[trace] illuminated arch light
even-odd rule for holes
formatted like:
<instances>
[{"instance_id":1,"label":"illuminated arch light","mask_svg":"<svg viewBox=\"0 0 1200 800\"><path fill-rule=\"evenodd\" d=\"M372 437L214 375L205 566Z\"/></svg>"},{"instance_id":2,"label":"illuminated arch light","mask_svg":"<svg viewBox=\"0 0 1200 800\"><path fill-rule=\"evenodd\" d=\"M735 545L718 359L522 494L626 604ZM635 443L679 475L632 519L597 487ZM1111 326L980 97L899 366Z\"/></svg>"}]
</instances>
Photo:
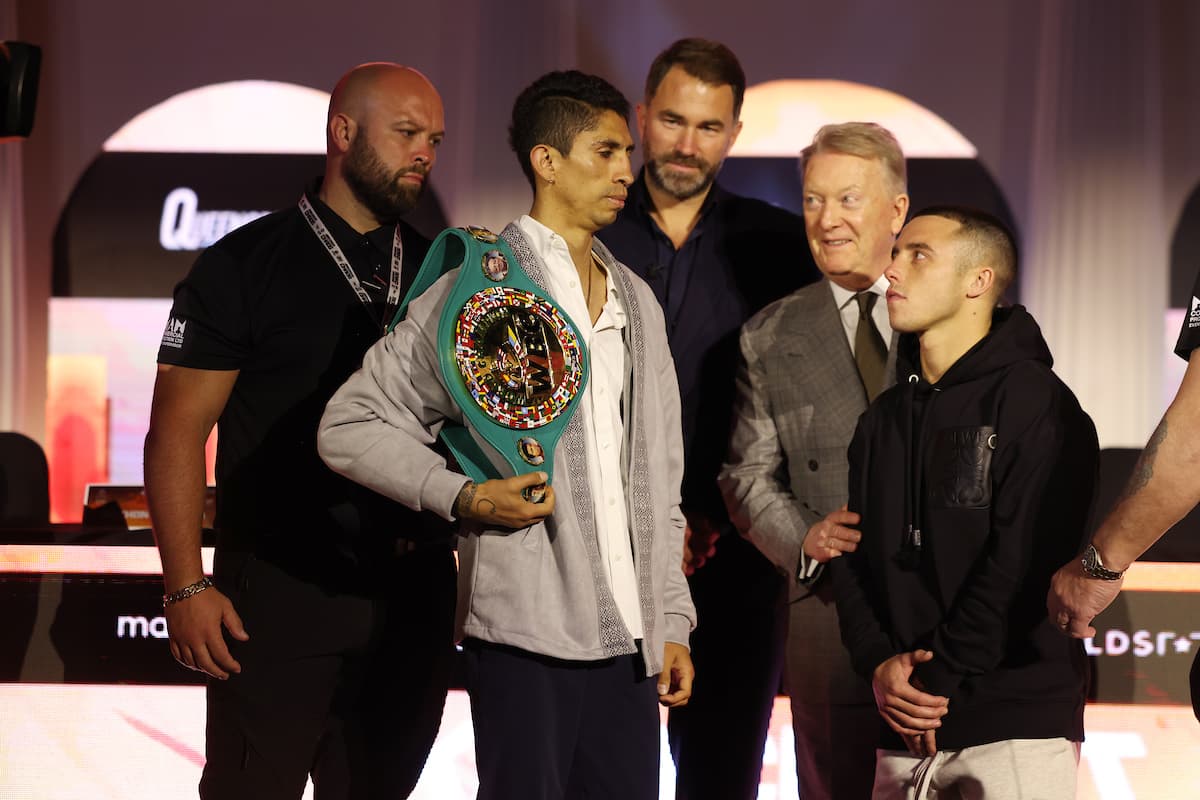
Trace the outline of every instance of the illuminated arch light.
<instances>
[{"instance_id":1,"label":"illuminated arch light","mask_svg":"<svg viewBox=\"0 0 1200 800\"><path fill-rule=\"evenodd\" d=\"M906 156L910 158L976 158L977 150L965 137L943 119L926 108L898 94L879 88L845 81L825 80L778 80L747 87L741 117L744 127L730 155L740 157L796 157L822 125L852 121L875 122L889 129L897 138Z\"/></svg>"},{"instance_id":2,"label":"illuminated arch light","mask_svg":"<svg viewBox=\"0 0 1200 800\"><path fill-rule=\"evenodd\" d=\"M137 115L105 142L103 149L110 152L236 153L324 154L326 144L324 134L329 98L328 92L283 82L248 80L213 84L177 94Z\"/></svg>"}]
</instances>

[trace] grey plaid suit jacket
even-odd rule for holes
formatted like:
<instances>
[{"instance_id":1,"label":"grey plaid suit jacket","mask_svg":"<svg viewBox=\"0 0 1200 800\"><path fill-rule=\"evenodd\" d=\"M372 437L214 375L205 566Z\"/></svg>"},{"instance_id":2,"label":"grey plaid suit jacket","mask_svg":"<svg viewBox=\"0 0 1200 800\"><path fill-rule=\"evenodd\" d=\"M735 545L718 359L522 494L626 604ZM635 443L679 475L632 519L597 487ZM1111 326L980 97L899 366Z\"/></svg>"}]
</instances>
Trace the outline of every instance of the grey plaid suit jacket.
<instances>
[{"instance_id":1,"label":"grey plaid suit jacket","mask_svg":"<svg viewBox=\"0 0 1200 800\"><path fill-rule=\"evenodd\" d=\"M796 580L802 542L810 526L846 503L848 491L847 450L860 415L868 407L866 395L827 279L801 289L763 309L746 323L739 337L742 357L736 384L735 418L728 459L718 479L734 524L788 577L792 601L807 594L820 579L807 583ZM887 364L888 385L895 381L895 335Z\"/></svg>"}]
</instances>

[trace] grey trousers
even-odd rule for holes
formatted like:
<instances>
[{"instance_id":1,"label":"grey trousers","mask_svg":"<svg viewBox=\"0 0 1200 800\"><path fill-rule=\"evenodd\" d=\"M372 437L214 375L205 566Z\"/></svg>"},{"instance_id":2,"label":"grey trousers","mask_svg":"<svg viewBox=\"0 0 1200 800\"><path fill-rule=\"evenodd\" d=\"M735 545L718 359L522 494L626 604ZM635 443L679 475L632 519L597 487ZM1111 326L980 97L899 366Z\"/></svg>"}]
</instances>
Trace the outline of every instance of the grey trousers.
<instances>
[{"instance_id":1,"label":"grey trousers","mask_svg":"<svg viewBox=\"0 0 1200 800\"><path fill-rule=\"evenodd\" d=\"M1080 744L1063 738L1006 740L957 750L940 751L931 757L920 758L903 751L878 751L873 800L1052 800L1071 800L1075 799Z\"/></svg>"},{"instance_id":2,"label":"grey trousers","mask_svg":"<svg viewBox=\"0 0 1200 800\"><path fill-rule=\"evenodd\" d=\"M854 673L847 653L841 642L828 576L824 576L817 593L790 603L786 655L786 684L791 700L799 793L801 800L866 800L870 797L881 721L868 683Z\"/></svg>"}]
</instances>

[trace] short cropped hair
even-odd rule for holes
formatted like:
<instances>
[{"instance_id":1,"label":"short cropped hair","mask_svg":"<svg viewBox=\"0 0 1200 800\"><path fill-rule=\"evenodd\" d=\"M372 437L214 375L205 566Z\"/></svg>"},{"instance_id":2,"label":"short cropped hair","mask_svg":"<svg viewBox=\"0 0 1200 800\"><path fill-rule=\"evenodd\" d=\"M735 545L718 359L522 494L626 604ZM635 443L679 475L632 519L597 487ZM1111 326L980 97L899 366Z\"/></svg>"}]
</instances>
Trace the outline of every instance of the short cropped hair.
<instances>
[{"instance_id":1,"label":"short cropped hair","mask_svg":"<svg viewBox=\"0 0 1200 800\"><path fill-rule=\"evenodd\" d=\"M520 93L514 104L509 131L509 142L530 185L535 186L534 173L529 154L536 145L549 145L566 156L579 133L593 129L603 111L614 111L628 123L630 106L623 94L604 79L575 70L551 72L536 80Z\"/></svg>"},{"instance_id":2,"label":"short cropped hair","mask_svg":"<svg viewBox=\"0 0 1200 800\"><path fill-rule=\"evenodd\" d=\"M897 194L905 192L907 184L905 156L895 136L887 129L875 123L865 122L849 122L825 125L818 130L811 144L802 151L800 159L800 174L803 179L808 161L814 156L821 153L837 153L854 156L870 160L876 159L882 162L890 184L890 190Z\"/></svg>"},{"instance_id":3,"label":"short cropped hair","mask_svg":"<svg viewBox=\"0 0 1200 800\"><path fill-rule=\"evenodd\" d=\"M733 114L735 122L739 117L746 87L745 74L735 54L725 45L714 41L698 38L685 38L675 42L657 56L650 67L645 84L645 99L647 103L654 97L663 79L672 67L679 66L690 76L712 86L730 85L733 93Z\"/></svg>"},{"instance_id":4,"label":"short cropped hair","mask_svg":"<svg viewBox=\"0 0 1200 800\"><path fill-rule=\"evenodd\" d=\"M955 234L967 240L966 261L957 265L962 272L984 261L993 267L996 287L996 297L1000 298L1017 277L1018 263L1018 249L1015 238L1007 225L994 215L971 207L951 205L926 207L913 215L912 219L924 216L937 216L959 223L960 227Z\"/></svg>"}]
</instances>

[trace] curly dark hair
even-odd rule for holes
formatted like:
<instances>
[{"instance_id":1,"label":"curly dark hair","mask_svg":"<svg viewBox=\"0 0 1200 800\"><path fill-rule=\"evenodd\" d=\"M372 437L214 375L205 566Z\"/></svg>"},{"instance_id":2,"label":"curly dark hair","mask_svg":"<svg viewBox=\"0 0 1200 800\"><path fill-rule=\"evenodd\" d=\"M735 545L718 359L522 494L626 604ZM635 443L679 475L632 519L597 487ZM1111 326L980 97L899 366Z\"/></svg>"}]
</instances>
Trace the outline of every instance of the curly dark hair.
<instances>
[{"instance_id":1,"label":"curly dark hair","mask_svg":"<svg viewBox=\"0 0 1200 800\"><path fill-rule=\"evenodd\" d=\"M509 131L509 142L530 185L534 186L534 174L529 154L539 144L552 146L563 154L569 154L573 142L579 133L593 128L602 112L614 111L628 123L630 106L623 94L604 79L575 70L552 72L542 76L522 91L514 103Z\"/></svg>"}]
</instances>

